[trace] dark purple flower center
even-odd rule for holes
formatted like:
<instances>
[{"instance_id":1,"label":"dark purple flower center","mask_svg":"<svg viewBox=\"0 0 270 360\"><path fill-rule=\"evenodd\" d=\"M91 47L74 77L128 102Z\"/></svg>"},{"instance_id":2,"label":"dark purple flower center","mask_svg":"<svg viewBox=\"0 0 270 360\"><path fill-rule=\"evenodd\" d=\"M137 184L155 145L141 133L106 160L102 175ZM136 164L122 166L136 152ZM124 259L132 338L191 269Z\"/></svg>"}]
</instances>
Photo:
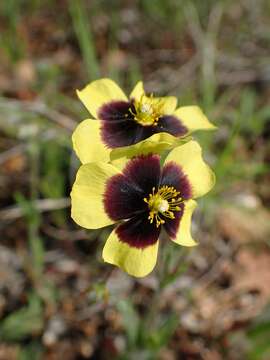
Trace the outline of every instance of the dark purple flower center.
<instances>
[{"instance_id":1,"label":"dark purple flower center","mask_svg":"<svg viewBox=\"0 0 270 360\"><path fill-rule=\"evenodd\" d=\"M187 178L178 165L172 162L168 163L161 170L160 165L160 159L158 155L147 155L133 158L129 161L121 174L116 175L109 179L104 196L104 204L105 210L110 218L119 223L117 227L116 231L120 240L127 243L131 246L143 248L157 242L162 226L166 231L170 237L175 238L184 209L184 201L191 197L191 188Z\"/></svg>"},{"instance_id":2,"label":"dark purple flower center","mask_svg":"<svg viewBox=\"0 0 270 360\"><path fill-rule=\"evenodd\" d=\"M154 101L155 98L143 96L140 100L120 101L113 101L102 106L98 112L98 119L102 121L102 128L101 133L103 142L110 148L115 148L135 144L151 136L156 133L165 132L178 137L187 134L187 129L177 117L173 115L165 115L163 109L163 103L161 102Z\"/></svg>"},{"instance_id":3,"label":"dark purple flower center","mask_svg":"<svg viewBox=\"0 0 270 360\"><path fill-rule=\"evenodd\" d=\"M157 189L153 186L152 193L150 193L148 198L144 198L144 201L148 204L149 214L148 218L151 224L155 222L157 227L165 223L165 219L167 218L171 219L175 219L175 215L174 213L181 210L180 205L183 201L180 195L180 192L171 186L165 185Z\"/></svg>"}]
</instances>

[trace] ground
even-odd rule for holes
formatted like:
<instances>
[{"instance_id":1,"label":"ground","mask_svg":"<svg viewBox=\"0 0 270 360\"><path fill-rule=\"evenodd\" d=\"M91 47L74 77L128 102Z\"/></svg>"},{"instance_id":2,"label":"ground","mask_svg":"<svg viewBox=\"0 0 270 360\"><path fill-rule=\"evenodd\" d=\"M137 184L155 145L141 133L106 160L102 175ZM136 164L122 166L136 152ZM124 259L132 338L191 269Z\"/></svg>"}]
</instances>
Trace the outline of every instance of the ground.
<instances>
[{"instance_id":1,"label":"ground","mask_svg":"<svg viewBox=\"0 0 270 360\"><path fill-rule=\"evenodd\" d=\"M269 66L270 32L270 8L268 0L172 1L129 1L13 0L0 3L0 209L0 360L43 359L47 360L70 359L192 359L215 360L270 359L270 314L269 310L270 252L270 185L269 165L270 155L270 70ZM111 77L128 92L142 78L149 93L178 96L180 104L198 104L218 128L215 132L194 134L204 149L204 156L216 173L217 185L200 203L193 222L193 234L201 245L189 250L164 242L157 268L150 276L138 281L101 260L101 250L110 230L85 231L71 220L69 195L79 163L71 147L71 134L77 123L89 116L77 98L74 90L83 88L89 81L103 76Z\"/></svg>"}]
</instances>

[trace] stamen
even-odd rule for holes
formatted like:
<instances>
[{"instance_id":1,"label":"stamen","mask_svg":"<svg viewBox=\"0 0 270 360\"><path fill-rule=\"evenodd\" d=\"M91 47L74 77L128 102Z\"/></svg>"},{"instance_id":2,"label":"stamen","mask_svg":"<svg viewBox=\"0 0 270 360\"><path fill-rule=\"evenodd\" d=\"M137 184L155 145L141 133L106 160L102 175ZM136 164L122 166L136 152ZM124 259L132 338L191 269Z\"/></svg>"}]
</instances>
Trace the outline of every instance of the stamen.
<instances>
[{"instance_id":1,"label":"stamen","mask_svg":"<svg viewBox=\"0 0 270 360\"><path fill-rule=\"evenodd\" d=\"M154 98L152 93L149 98L144 94L142 94L139 100L135 100L134 104L135 110L131 108L129 108L129 112L133 115L134 119L139 123L144 126L157 126L160 117L161 117L162 113L162 109L164 105L162 101L161 100L157 101L154 101Z\"/></svg>"},{"instance_id":2,"label":"stamen","mask_svg":"<svg viewBox=\"0 0 270 360\"><path fill-rule=\"evenodd\" d=\"M183 198L179 197L180 192L179 192L173 187L165 185L160 188L156 191L155 187L152 188L152 193L150 193L148 199L146 198L142 199L148 204L149 210L149 214L148 218L150 221L150 223L156 222L157 227L165 223L165 219L161 217L172 219L176 218L174 212L182 210L179 205L183 202Z\"/></svg>"}]
</instances>

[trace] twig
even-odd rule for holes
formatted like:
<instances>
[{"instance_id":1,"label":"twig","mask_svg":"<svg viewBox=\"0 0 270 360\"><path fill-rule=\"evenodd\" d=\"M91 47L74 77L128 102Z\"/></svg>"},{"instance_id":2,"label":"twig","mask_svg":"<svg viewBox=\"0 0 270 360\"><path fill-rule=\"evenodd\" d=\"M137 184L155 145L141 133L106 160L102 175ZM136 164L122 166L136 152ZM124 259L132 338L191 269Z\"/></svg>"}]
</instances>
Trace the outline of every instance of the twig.
<instances>
[{"instance_id":1,"label":"twig","mask_svg":"<svg viewBox=\"0 0 270 360\"><path fill-rule=\"evenodd\" d=\"M158 71L151 73L151 76L147 80L147 84L149 89L154 89L156 93L160 91L169 92L175 89L180 90L178 88L183 89L189 84L193 81L192 79L195 72L199 64L199 56L197 52L190 60L174 71L168 68L160 69ZM163 81L161 81L162 78L166 78L166 88Z\"/></svg>"},{"instance_id":2,"label":"twig","mask_svg":"<svg viewBox=\"0 0 270 360\"><path fill-rule=\"evenodd\" d=\"M4 164L7 161L11 158L22 153L25 149L26 148L26 144L19 144L5 151L0 154L0 165Z\"/></svg>"},{"instance_id":3,"label":"twig","mask_svg":"<svg viewBox=\"0 0 270 360\"><path fill-rule=\"evenodd\" d=\"M12 100L4 98L0 98L0 106L11 106L16 107L25 111L33 112L43 116L69 131L73 131L77 124L76 122L69 117L57 111L50 108L44 103L40 101L26 101Z\"/></svg>"},{"instance_id":4,"label":"twig","mask_svg":"<svg viewBox=\"0 0 270 360\"><path fill-rule=\"evenodd\" d=\"M70 206L70 199L68 198L62 198L58 199L45 199L37 200L32 203L32 206L38 211L43 212L61 209L66 208ZM24 215L23 210L23 209L18 206L11 206L5 209L1 210L0 211L0 221L2 222L6 221L15 220L23 216Z\"/></svg>"},{"instance_id":5,"label":"twig","mask_svg":"<svg viewBox=\"0 0 270 360\"><path fill-rule=\"evenodd\" d=\"M218 81L219 84L226 85L231 85L229 86L240 84L251 83L259 79L259 75L257 71L253 69L249 69L251 70L236 71L230 72L221 72L217 75Z\"/></svg>"},{"instance_id":6,"label":"twig","mask_svg":"<svg viewBox=\"0 0 270 360\"><path fill-rule=\"evenodd\" d=\"M73 231L62 229L57 228L46 224L42 229L46 235L48 235L51 237L61 241L66 240L70 241L85 240L89 240L90 236L85 230L77 230Z\"/></svg>"},{"instance_id":7,"label":"twig","mask_svg":"<svg viewBox=\"0 0 270 360\"><path fill-rule=\"evenodd\" d=\"M189 31L190 34L196 46L197 50L197 51L201 51L202 45L203 47L204 41L203 30L201 26L198 14L198 12L195 6L190 2L187 6L184 7L184 13L187 23Z\"/></svg>"}]
</instances>

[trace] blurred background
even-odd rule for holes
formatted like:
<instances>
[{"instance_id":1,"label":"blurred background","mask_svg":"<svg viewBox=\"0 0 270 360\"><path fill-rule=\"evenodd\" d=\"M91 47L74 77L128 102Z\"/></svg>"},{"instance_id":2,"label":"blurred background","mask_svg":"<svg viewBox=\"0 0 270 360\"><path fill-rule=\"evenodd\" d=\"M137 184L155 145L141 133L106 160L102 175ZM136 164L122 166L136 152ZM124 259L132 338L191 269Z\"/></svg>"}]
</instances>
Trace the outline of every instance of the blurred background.
<instances>
[{"instance_id":1,"label":"blurred background","mask_svg":"<svg viewBox=\"0 0 270 360\"><path fill-rule=\"evenodd\" d=\"M113 0L109 1L95 0L1 0L0 5L0 311L0 360L117 359L206 360L235 359L270 359L270 169L270 2L266 0L165 0ZM216 188L199 202L199 208L194 217L192 232L201 245L194 249L186 249L173 244L163 249L155 271L144 279L136 280L101 260L101 250L110 230L86 231L71 221L69 194L79 163L71 148L71 134L76 124L89 116L74 93L90 81L103 76L112 77L128 92L142 78L148 91L156 94L177 96L181 105L199 104L212 122L219 127L215 132L194 134L204 148L204 156L214 169L217 177Z\"/></svg>"}]
</instances>

